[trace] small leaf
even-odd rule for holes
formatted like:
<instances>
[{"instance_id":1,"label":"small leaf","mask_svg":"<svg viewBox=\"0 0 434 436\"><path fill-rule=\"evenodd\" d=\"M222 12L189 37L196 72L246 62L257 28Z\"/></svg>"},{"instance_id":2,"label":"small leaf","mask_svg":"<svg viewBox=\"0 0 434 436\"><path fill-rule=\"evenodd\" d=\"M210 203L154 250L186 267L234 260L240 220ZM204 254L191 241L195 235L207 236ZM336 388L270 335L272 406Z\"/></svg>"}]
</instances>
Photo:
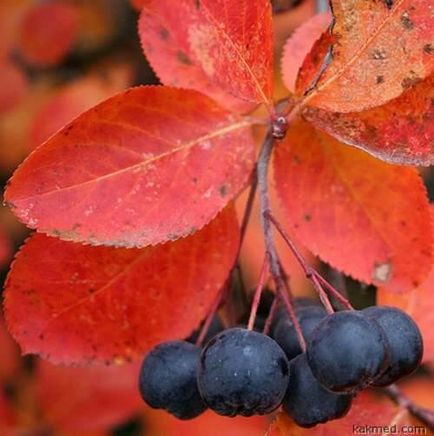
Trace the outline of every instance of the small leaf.
<instances>
[{"instance_id":1,"label":"small leaf","mask_svg":"<svg viewBox=\"0 0 434 436\"><path fill-rule=\"evenodd\" d=\"M308 97L310 105L334 112L354 112L382 105L401 94L413 85L430 76L434 68L434 18L425 0L396 0L391 2L381 1L332 0L331 4L334 17L332 59L317 84L316 90Z\"/></svg>"},{"instance_id":2,"label":"small leaf","mask_svg":"<svg viewBox=\"0 0 434 436\"><path fill-rule=\"evenodd\" d=\"M234 208L228 207L207 226L191 237L174 242L143 249L128 249L105 247L92 247L62 241L39 234L33 235L22 248L15 260L7 279L5 295L5 315L9 330L24 352L38 354L54 363L76 364L117 361L141 356L158 343L170 339L187 337L205 316L235 262L239 240L239 232Z\"/></svg>"},{"instance_id":3,"label":"small leaf","mask_svg":"<svg viewBox=\"0 0 434 436\"><path fill-rule=\"evenodd\" d=\"M45 423L60 433L69 432L73 434L86 434L92 430L109 430L113 426L123 423L140 410L143 403L140 398L137 386L137 380L139 369L135 363L118 367L93 367L75 368L59 366L55 366L41 360L37 364L35 375L35 398L38 408L42 410L42 417Z\"/></svg>"},{"instance_id":4,"label":"small leaf","mask_svg":"<svg viewBox=\"0 0 434 436\"><path fill-rule=\"evenodd\" d=\"M117 246L141 247L187 236L208 223L248 182L254 163L254 145L247 120L243 120L223 110L208 98L194 91L160 87L140 87L131 89L107 100L82 115L33 152L14 174L5 193L5 199L19 219L30 227L65 240Z\"/></svg>"},{"instance_id":5,"label":"small leaf","mask_svg":"<svg viewBox=\"0 0 434 436\"><path fill-rule=\"evenodd\" d=\"M307 54L314 44L320 37L330 24L332 17L328 11L320 14L315 15L298 27L288 39L284 47L283 55L281 65L282 75L284 84L291 92L295 92L296 88L296 82L299 70L303 63Z\"/></svg>"},{"instance_id":6,"label":"small leaf","mask_svg":"<svg viewBox=\"0 0 434 436\"><path fill-rule=\"evenodd\" d=\"M60 62L72 47L78 30L77 19L74 8L69 5L58 2L46 3L36 4L27 11L22 21L17 43L20 54L24 57L27 62L40 67L49 66Z\"/></svg>"},{"instance_id":7,"label":"small leaf","mask_svg":"<svg viewBox=\"0 0 434 436\"><path fill-rule=\"evenodd\" d=\"M272 68L273 64L271 4L269 0L179 0L175 3L171 0L148 0L143 7L139 27L139 32L144 52L162 82L167 85L198 90L212 97L222 105L242 112L254 108L259 102L271 106L272 88Z\"/></svg>"},{"instance_id":8,"label":"small leaf","mask_svg":"<svg viewBox=\"0 0 434 436\"><path fill-rule=\"evenodd\" d=\"M275 175L277 190L283 204L290 226L294 228L296 236L311 250L333 266L363 282L386 286L395 292L408 291L425 279L431 266L432 243L430 213L426 191L416 170L411 168L389 165L376 159L361 151L347 147L327 135L314 130L306 123L301 121L290 130L286 141L277 146L275 160Z\"/></svg>"},{"instance_id":9,"label":"small leaf","mask_svg":"<svg viewBox=\"0 0 434 436\"><path fill-rule=\"evenodd\" d=\"M355 113L334 113L311 107L307 107L302 115L313 124L345 143L358 147L383 160L395 163L411 165L434 165L434 74L409 89L399 97L379 107Z\"/></svg>"}]
</instances>

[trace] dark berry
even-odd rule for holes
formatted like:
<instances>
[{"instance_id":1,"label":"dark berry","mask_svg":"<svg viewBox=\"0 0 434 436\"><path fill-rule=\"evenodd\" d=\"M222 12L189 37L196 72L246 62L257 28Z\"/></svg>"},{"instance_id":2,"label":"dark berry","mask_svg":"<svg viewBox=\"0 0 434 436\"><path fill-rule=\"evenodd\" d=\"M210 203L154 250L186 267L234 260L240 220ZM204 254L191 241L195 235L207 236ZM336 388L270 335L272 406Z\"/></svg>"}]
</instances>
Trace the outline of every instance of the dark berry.
<instances>
[{"instance_id":1,"label":"dark berry","mask_svg":"<svg viewBox=\"0 0 434 436\"><path fill-rule=\"evenodd\" d=\"M375 380L373 384L379 386L386 386L411 373L418 367L421 361L423 353L423 342L421 334L418 327L411 317L401 310L397 308L382 306L374 306L363 310L364 314L373 319L380 325L384 332L389 345L389 363L385 371Z\"/></svg>"},{"instance_id":2,"label":"dark berry","mask_svg":"<svg viewBox=\"0 0 434 436\"><path fill-rule=\"evenodd\" d=\"M282 348L287 356L288 360L291 360L302 352L299 343L297 335L293 325L288 316L287 318L281 318L275 326L272 333L273 337ZM303 306L296 310L296 315L300 325L304 338L308 340L313 330L327 314L324 308L320 306L314 306Z\"/></svg>"},{"instance_id":3,"label":"dark berry","mask_svg":"<svg viewBox=\"0 0 434 436\"><path fill-rule=\"evenodd\" d=\"M198 375L198 383L200 392L206 404L218 414L228 416L242 415L249 416L256 414L263 415L271 412L281 404L288 382L288 361L283 351L276 342L269 337L259 333L240 328L232 328L222 332L212 339L202 351Z\"/></svg>"},{"instance_id":4,"label":"dark berry","mask_svg":"<svg viewBox=\"0 0 434 436\"><path fill-rule=\"evenodd\" d=\"M294 299L294 307L296 314L300 310L302 310L307 307L322 307L321 303L317 300L311 298L303 297L298 297ZM281 304L278 308L275 316L271 325L270 331L272 338L274 335L274 330L280 321L285 320L291 322L286 308Z\"/></svg>"},{"instance_id":5,"label":"dark berry","mask_svg":"<svg viewBox=\"0 0 434 436\"><path fill-rule=\"evenodd\" d=\"M341 311L328 316L319 323L312 333L307 343L307 358L313 374L323 386L332 391L339 392L355 392L362 389L371 383L386 366L388 362L387 340L380 326L373 320L358 311Z\"/></svg>"},{"instance_id":6,"label":"dark berry","mask_svg":"<svg viewBox=\"0 0 434 436\"><path fill-rule=\"evenodd\" d=\"M283 401L283 408L290 417L301 427L311 427L317 424L342 417L349 411L352 400L352 395L332 393L323 387L313 375L307 361L306 353L304 353L291 360L289 365L290 371L290 377L287 391Z\"/></svg>"},{"instance_id":7,"label":"dark berry","mask_svg":"<svg viewBox=\"0 0 434 436\"><path fill-rule=\"evenodd\" d=\"M166 410L180 419L191 419L201 414L206 408L199 394L196 377L200 354L200 348L190 343L183 341L172 341L158 345L147 355L143 362L140 373L139 385L141 396L148 405L154 408Z\"/></svg>"},{"instance_id":8,"label":"dark berry","mask_svg":"<svg viewBox=\"0 0 434 436\"><path fill-rule=\"evenodd\" d=\"M205 344L216 335L224 329L224 327L219 316L215 315L212 320L206 335L203 342ZM186 340L187 341L195 344L199 336L204 323L202 322L200 326L196 329L193 332Z\"/></svg>"}]
</instances>

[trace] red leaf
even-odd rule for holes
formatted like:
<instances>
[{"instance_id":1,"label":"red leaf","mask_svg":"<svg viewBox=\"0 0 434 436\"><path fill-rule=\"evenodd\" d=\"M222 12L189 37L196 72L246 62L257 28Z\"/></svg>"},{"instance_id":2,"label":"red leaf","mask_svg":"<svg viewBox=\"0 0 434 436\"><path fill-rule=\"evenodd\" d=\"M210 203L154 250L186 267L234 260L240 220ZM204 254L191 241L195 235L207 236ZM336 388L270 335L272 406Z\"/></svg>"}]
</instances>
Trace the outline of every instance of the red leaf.
<instances>
[{"instance_id":1,"label":"red leaf","mask_svg":"<svg viewBox=\"0 0 434 436\"><path fill-rule=\"evenodd\" d=\"M353 112L379 106L397 97L410 87L432 74L434 67L434 16L427 11L427 4L425 0L373 1L331 0L332 8L335 19L333 30L334 39L332 60L319 80L315 91L308 98L311 105L331 111L340 112Z\"/></svg>"},{"instance_id":2,"label":"red leaf","mask_svg":"<svg viewBox=\"0 0 434 436\"><path fill-rule=\"evenodd\" d=\"M74 8L66 4L58 3L49 3L37 4L28 10L23 18L17 43L19 52L28 62L37 66L47 66L55 64L61 61L72 47L75 39L78 28Z\"/></svg>"},{"instance_id":3,"label":"red leaf","mask_svg":"<svg viewBox=\"0 0 434 436\"><path fill-rule=\"evenodd\" d=\"M0 114L14 108L23 98L26 93L28 84L26 76L20 69L7 59L0 60L0 76L2 81L2 85L0 88Z\"/></svg>"},{"instance_id":4,"label":"red leaf","mask_svg":"<svg viewBox=\"0 0 434 436\"><path fill-rule=\"evenodd\" d=\"M138 370L137 365L125 365L121 367L97 367L75 368L55 366L39 360L36 373L36 386L35 395L37 404L42 411L44 422L60 432L75 431L75 434L86 431L107 429L119 424L128 419L138 411L142 404L137 388Z\"/></svg>"},{"instance_id":5,"label":"red leaf","mask_svg":"<svg viewBox=\"0 0 434 436\"><path fill-rule=\"evenodd\" d=\"M160 87L140 87L131 89L108 100L82 115L33 152L15 173L5 194L5 199L12 207L16 215L31 228L67 240L118 246L141 247L187 236L210 221L247 183L254 165L254 144L250 134L249 121L240 119L224 111L208 98L194 91Z\"/></svg>"},{"instance_id":6,"label":"red leaf","mask_svg":"<svg viewBox=\"0 0 434 436\"><path fill-rule=\"evenodd\" d=\"M305 59L306 55L314 44L321 36L330 24L332 17L329 12L325 12L312 17L297 28L287 41L284 48L281 66L283 81L285 85L291 92L295 92L296 88L296 82L299 70Z\"/></svg>"},{"instance_id":7,"label":"red leaf","mask_svg":"<svg viewBox=\"0 0 434 436\"><path fill-rule=\"evenodd\" d=\"M227 277L236 257L239 235L234 209L230 207L203 229L187 239L143 249L118 249L107 247L91 247L65 242L38 234L31 237L18 254L7 279L5 301L5 313L9 329L25 353L37 353L54 363L83 363L95 361L99 362L133 358L141 355L161 341L188 336L205 316L210 305Z\"/></svg>"},{"instance_id":8,"label":"red leaf","mask_svg":"<svg viewBox=\"0 0 434 436\"><path fill-rule=\"evenodd\" d=\"M272 92L272 27L271 6L269 0L180 0L175 3L171 0L151 0L144 5L140 19L139 30L144 52L163 83L168 85L198 90L214 98L222 105L242 111L254 108L255 104L264 103L270 107Z\"/></svg>"},{"instance_id":9,"label":"red leaf","mask_svg":"<svg viewBox=\"0 0 434 436\"><path fill-rule=\"evenodd\" d=\"M280 144L276 151L275 164L277 189L290 223L299 239L310 249L332 265L359 280L385 286L394 291L407 291L424 280L431 266L431 227L429 207L425 189L416 170L406 167L388 165L358 150L347 147L328 136L312 129L307 123L301 122L293 126L286 141Z\"/></svg>"},{"instance_id":10,"label":"red leaf","mask_svg":"<svg viewBox=\"0 0 434 436\"><path fill-rule=\"evenodd\" d=\"M406 91L399 97L379 107L361 112L344 114L325 111L311 107L306 108L303 114L306 119L341 141L362 149L383 160L401 164L420 165L434 165L434 74Z\"/></svg>"},{"instance_id":11,"label":"red leaf","mask_svg":"<svg viewBox=\"0 0 434 436\"><path fill-rule=\"evenodd\" d=\"M401 434L401 426L410 425L421 425L421 422L414 422L410 414L404 409L399 408L389 400L382 396L377 396L370 391L363 391L354 399L353 404L347 416L341 419L331 421L325 424L318 425L313 428L307 429L299 427L284 413L279 414L276 420L271 427L266 436L330 436L360 434L368 434L369 426L379 426L374 428L380 428L396 426L396 430L395 434Z\"/></svg>"}]
</instances>

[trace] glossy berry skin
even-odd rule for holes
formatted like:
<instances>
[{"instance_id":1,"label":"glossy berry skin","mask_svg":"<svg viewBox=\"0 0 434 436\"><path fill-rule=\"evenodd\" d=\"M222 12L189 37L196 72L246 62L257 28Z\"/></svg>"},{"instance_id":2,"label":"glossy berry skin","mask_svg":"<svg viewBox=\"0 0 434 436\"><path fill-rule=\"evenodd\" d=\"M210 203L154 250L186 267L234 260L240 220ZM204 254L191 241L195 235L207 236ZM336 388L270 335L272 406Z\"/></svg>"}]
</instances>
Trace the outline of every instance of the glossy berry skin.
<instances>
[{"instance_id":1,"label":"glossy berry skin","mask_svg":"<svg viewBox=\"0 0 434 436\"><path fill-rule=\"evenodd\" d=\"M202 352L198 375L198 383L200 392L205 403L213 410L220 415L229 416L241 415L246 416L268 414L281 404L288 382L288 362L283 351L275 341L260 333L240 328L233 328L221 332L209 342Z\"/></svg>"},{"instance_id":2,"label":"glossy berry skin","mask_svg":"<svg viewBox=\"0 0 434 436\"><path fill-rule=\"evenodd\" d=\"M290 360L302 353L296 332L292 323L288 317L280 319L273 329L272 336L284 351L289 361ZM324 308L320 306L315 306L304 306L296 310L296 315L300 325L304 338L308 340L313 330L327 314Z\"/></svg>"},{"instance_id":3,"label":"glossy berry skin","mask_svg":"<svg viewBox=\"0 0 434 436\"><path fill-rule=\"evenodd\" d=\"M421 361L423 353L423 343L422 336L416 323L404 312L397 308L382 306L373 306L362 311L365 315L373 319L380 325L384 332L389 344L389 363L384 373L372 383L377 386L386 386L411 373L416 370Z\"/></svg>"},{"instance_id":4,"label":"glossy berry skin","mask_svg":"<svg viewBox=\"0 0 434 436\"><path fill-rule=\"evenodd\" d=\"M358 311L341 311L328 316L319 323L312 333L307 343L307 358L313 374L322 385L332 391L354 393L369 385L385 368L388 363L388 344L381 327L374 321Z\"/></svg>"},{"instance_id":5,"label":"glossy berry skin","mask_svg":"<svg viewBox=\"0 0 434 436\"><path fill-rule=\"evenodd\" d=\"M140 370L139 387L142 398L151 408L164 409L179 419L189 419L199 416L206 408L198 392L196 376L200 355L200 349L193 344L183 341L171 341L156 346L145 358Z\"/></svg>"},{"instance_id":6,"label":"glossy berry skin","mask_svg":"<svg viewBox=\"0 0 434 436\"><path fill-rule=\"evenodd\" d=\"M300 427L311 427L317 424L342 417L349 411L352 401L353 395L332 393L323 387L313 375L308 364L306 354L304 353L290 361L290 378L287 391L283 403L283 409Z\"/></svg>"}]
</instances>

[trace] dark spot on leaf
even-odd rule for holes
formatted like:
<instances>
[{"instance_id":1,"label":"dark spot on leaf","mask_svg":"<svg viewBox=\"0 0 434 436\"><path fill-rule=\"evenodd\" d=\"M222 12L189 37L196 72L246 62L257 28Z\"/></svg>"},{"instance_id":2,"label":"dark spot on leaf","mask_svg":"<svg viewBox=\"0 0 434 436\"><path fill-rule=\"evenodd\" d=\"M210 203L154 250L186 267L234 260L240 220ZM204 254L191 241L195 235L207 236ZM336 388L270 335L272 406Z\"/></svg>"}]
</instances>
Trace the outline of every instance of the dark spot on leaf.
<instances>
[{"instance_id":1,"label":"dark spot on leaf","mask_svg":"<svg viewBox=\"0 0 434 436\"><path fill-rule=\"evenodd\" d=\"M200 1L201 0L194 0L194 3L197 10L199 10L201 6Z\"/></svg>"},{"instance_id":2,"label":"dark spot on leaf","mask_svg":"<svg viewBox=\"0 0 434 436\"><path fill-rule=\"evenodd\" d=\"M194 177L191 179L194 184L197 184L198 181L197 177Z\"/></svg>"},{"instance_id":3,"label":"dark spot on leaf","mask_svg":"<svg viewBox=\"0 0 434 436\"><path fill-rule=\"evenodd\" d=\"M386 59L386 54L384 50L385 49L374 49L372 52L372 59L377 60L382 60Z\"/></svg>"},{"instance_id":4,"label":"dark spot on leaf","mask_svg":"<svg viewBox=\"0 0 434 436\"><path fill-rule=\"evenodd\" d=\"M424 45L423 49L425 53L429 54L433 54L434 52L434 48L433 44L427 44L425 45Z\"/></svg>"},{"instance_id":5,"label":"dark spot on leaf","mask_svg":"<svg viewBox=\"0 0 434 436\"><path fill-rule=\"evenodd\" d=\"M312 220L312 216L309 214L305 214L303 217L304 221L309 222Z\"/></svg>"},{"instance_id":6,"label":"dark spot on leaf","mask_svg":"<svg viewBox=\"0 0 434 436\"><path fill-rule=\"evenodd\" d=\"M408 30L412 30L414 26L414 25L410 18L408 14L408 12L404 12L401 16L400 20L404 28Z\"/></svg>"},{"instance_id":7,"label":"dark spot on leaf","mask_svg":"<svg viewBox=\"0 0 434 436\"><path fill-rule=\"evenodd\" d=\"M44 340L44 334L42 333L40 334L38 335L40 336L38 336L40 340Z\"/></svg>"},{"instance_id":8,"label":"dark spot on leaf","mask_svg":"<svg viewBox=\"0 0 434 436\"><path fill-rule=\"evenodd\" d=\"M379 84L384 83L384 76L380 75L376 77L376 84Z\"/></svg>"},{"instance_id":9,"label":"dark spot on leaf","mask_svg":"<svg viewBox=\"0 0 434 436\"><path fill-rule=\"evenodd\" d=\"M159 32L161 39L166 40L168 40L169 36L169 33L167 29L163 27L162 27Z\"/></svg>"},{"instance_id":10,"label":"dark spot on leaf","mask_svg":"<svg viewBox=\"0 0 434 436\"><path fill-rule=\"evenodd\" d=\"M223 185L219 187L219 190L221 197L225 197L228 193L229 190L227 186L225 185Z\"/></svg>"},{"instance_id":11,"label":"dark spot on leaf","mask_svg":"<svg viewBox=\"0 0 434 436\"><path fill-rule=\"evenodd\" d=\"M190 59L185 52L181 51L178 51L176 55L178 60L185 65L191 65L192 63Z\"/></svg>"},{"instance_id":12,"label":"dark spot on leaf","mask_svg":"<svg viewBox=\"0 0 434 436\"><path fill-rule=\"evenodd\" d=\"M411 77L404 78L401 84L402 88L405 90L412 87L413 86L420 82L421 80L419 77L415 76L411 76Z\"/></svg>"}]
</instances>

